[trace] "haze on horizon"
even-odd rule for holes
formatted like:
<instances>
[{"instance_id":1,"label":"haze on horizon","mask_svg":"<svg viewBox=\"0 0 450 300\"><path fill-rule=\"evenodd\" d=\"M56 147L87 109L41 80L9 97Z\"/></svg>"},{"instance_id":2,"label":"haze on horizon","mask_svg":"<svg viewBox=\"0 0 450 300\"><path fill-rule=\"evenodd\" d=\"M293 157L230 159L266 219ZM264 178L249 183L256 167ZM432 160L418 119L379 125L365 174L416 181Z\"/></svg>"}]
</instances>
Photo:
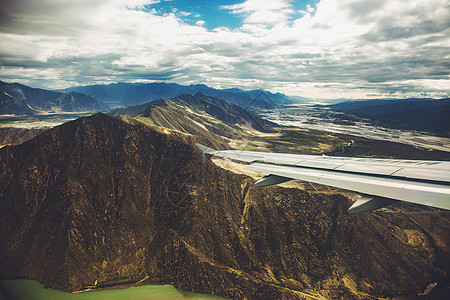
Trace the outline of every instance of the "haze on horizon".
<instances>
[{"instance_id":1,"label":"haze on horizon","mask_svg":"<svg viewBox=\"0 0 450 300\"><path fill-rule=\"evenodd\" d=\"M304 0L300 1L282 0L200 0L194 2L187 0L3 0L0 9L0 80L25 84L35 87L58 89L72 86L121 82L149 82L162 81L183 84L205 84L214 88L264 89L314 99L337 98L363 98L450 97L450 2L446 0L413 0L406 2L399 0Z\"/></svg>"}]
</instances>

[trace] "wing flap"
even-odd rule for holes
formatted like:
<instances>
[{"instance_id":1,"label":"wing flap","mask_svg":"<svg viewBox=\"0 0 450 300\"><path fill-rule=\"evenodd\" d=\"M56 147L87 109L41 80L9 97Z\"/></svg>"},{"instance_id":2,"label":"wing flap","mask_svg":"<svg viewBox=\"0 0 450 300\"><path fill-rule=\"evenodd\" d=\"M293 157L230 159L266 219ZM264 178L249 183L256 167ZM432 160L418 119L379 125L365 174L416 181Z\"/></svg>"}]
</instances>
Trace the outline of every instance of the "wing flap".
<instances>
[{"instance_id":1,"label":"wing flap","mask_svg":"<svg viewBox=\"0 0 450 300\"><path fill-rule=\"evenodd\" d=\"M400 177L420 179L427 180L447 182L450 182L450 170L439 169L421 168L403 168L392 174L392 176L396 176Z\"/></svg>"},{"instance_id":2,"label":"wing flap","mask_svg":"<svg viewBox=\"0 0 450 300\"><path fill-rule=\"evenodd\" d=\"M316 159L314 160L305 160L295 163L295 166L307 167L311 168L326 169L335 169L339 168L345 164L341 162L325 161Z\"/></svg>"},{"instance_id":3,"label":"wing flap","mask_svg":"<svg viewBox=\"0 0 450 300\"><path fill-rule=\"evenodd\" d=\"M402 168L397 166L376 165L372 164L356 163L346 163L336 168L335 170L347 172L360 173L366 173L378 175L390 175L400 170Z\"/></svg>"}]
</instances>

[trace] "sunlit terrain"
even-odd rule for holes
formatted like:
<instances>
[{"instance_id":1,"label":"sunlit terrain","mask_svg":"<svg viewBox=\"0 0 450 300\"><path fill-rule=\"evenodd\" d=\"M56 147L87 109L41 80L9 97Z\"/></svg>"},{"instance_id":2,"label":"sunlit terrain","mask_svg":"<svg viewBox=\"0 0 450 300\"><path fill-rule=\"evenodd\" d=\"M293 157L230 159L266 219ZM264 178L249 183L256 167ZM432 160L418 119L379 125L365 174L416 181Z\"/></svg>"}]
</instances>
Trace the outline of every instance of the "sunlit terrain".
<instances>
[{"instance_id":1,"label":"sunlit terrain","mask_svg":"<svg viewBox=\"0 0 450 300\"><path fill-rule=\"evenodd\" d=\"M431 150L450 151L450 138L435 136L422 132L396 129L377 126L367 121L361 120L346 120L342 118L343 114L329 111L324 108L300 104L302 105L292 105L286 108L281 108L263 111L261 115L264 118L281 125L298 127L325 131L333 133L345 134L364 137L370 139L397 142L412 145L416 147Z\"/></svg>"},{"instance_id":2,"label":"sunlit terrain","mask_svg":"<svg viewBox=\"0 0 450 300\"><path fill-rule=\"evenodd\" d=\"M60 125L66 122L71 121L83 116L87 116L92 114L92 112L88 112L84 113L74 113L56 114L33 116L5 116L0 118L0 128L12 127L15 128L24 128L28 129L35 128L49 128Z\"/></svg>"}]
</instances>

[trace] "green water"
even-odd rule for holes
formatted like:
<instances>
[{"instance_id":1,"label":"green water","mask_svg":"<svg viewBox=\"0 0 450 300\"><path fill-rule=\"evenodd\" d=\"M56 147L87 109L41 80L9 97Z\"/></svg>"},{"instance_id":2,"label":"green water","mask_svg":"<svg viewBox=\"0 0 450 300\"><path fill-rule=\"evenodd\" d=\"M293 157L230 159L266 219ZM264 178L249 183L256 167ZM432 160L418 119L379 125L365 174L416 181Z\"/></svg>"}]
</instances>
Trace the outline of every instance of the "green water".
<instances>
[{"instance_id":1,"label":"green water","mask_svg":"<svg viewBox=\"0 0 450 300\"><path fill-rule=\"evenodd\" d=\"M208 295L197 294L184 292L178 290L174 287L170 285L149 285L119 289L102 290L79 293L72 294L58 290L48 289L44 288L43 285L33 280L16 279L12 280L0 280L0 299L4 298L14 300L104 300L120 300L124 299L128 300L167 299L221 299L221 298Z\"/></svg>"}]
</instances>

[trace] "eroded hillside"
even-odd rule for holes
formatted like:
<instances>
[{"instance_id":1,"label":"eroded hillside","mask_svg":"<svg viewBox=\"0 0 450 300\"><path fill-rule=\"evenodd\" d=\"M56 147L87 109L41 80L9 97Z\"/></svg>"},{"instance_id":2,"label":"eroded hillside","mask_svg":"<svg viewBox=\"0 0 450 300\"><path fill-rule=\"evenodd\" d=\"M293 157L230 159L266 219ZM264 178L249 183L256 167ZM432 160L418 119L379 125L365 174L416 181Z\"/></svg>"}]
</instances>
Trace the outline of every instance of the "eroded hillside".
<instances>
[{"instance_id":1,"label":"eroded hillside","mask_svg":"<svg viewBox=\"0 0 450 300\"><path fill-rule=\"evenodd\" d=\"M419 293L430 283L444 280L449 267L449 221L445 214L430 212L430 217L398 212L383 212L349 216L346 211L352 201L340 194L310 193L299 189L278 187L254 188L252 178L234 173L212 164L201 164L201 153L182 135L164 134L131 119L114 118L98 114L58 126L21 145L0 149L0 210L0 267L4 277L24 277L36 279L50 287L73 291L93 286L101 287L126 283L168 283L184 290L213 294L231 298L301 298L318 297L356 299Z\"/></svg>"}]
</instances>

